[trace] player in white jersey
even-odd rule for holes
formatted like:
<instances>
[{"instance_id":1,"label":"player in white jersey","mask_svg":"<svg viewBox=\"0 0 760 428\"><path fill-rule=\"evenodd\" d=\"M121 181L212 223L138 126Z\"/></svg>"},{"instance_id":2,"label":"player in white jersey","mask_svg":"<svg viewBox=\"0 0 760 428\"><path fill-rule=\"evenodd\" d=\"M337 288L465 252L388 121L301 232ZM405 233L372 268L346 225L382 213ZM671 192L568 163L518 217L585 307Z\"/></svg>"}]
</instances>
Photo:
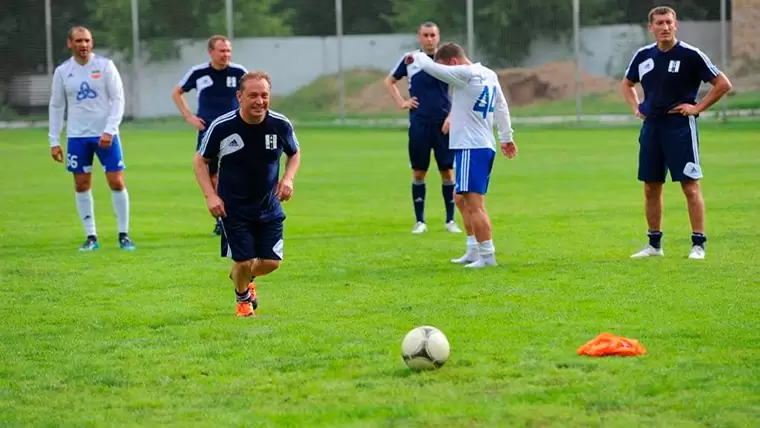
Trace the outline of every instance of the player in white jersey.
<instances>
[{"instance_id":1,"label":"player in white jersey","mask_svg":"<svg viewBox=\"0 0 760 428\"><path fill-rule=\"evenodd\" d=\"M407 63L415 62L422 70L436 78L447 83L453 88L450 121L450 148L455 152L456 204L460 211L467 231L467 250L464 256L451 261L469 268L479 268L496 265L495 250L492 239L491 223L485 207L485 199L497 148L493 130L495 124L498 129L501 151L509 159L516 156L517 148L513 138L509 110L496 73L479 63L472 63L467 57L462 47L452 42L439 47L433 60L423 53L417 52L407 57Z\"/></svg>"},{"instance_id":2,"label":"player in white jersey","mask_svg":"<svg viewBox=\"0 0 760 428\"><path fill-rule=\"evenodd\" d=\"M123 171L125 167L118 130L124 114L124 94L122 81L118 70L110 59L92 53L93 41L90 31L84 27L74 27L69 32L67 44L73 56L57 67L54 72L49 110L49 139L53 160L63 163L64 157L60 142L60 135L63 128L65 112L68 106L66 166L74 176L77 208L87 238L79 250L90 251L99 248L94 215L94 205L91 189L91 173L95 154L98 158L105 171L106 178L112 193L112 201L117 220L119 236L117 241L123 250L135 250L134 243L128 235L129 219L129 197L125 186Z\"/></svg>"}]
</instances>

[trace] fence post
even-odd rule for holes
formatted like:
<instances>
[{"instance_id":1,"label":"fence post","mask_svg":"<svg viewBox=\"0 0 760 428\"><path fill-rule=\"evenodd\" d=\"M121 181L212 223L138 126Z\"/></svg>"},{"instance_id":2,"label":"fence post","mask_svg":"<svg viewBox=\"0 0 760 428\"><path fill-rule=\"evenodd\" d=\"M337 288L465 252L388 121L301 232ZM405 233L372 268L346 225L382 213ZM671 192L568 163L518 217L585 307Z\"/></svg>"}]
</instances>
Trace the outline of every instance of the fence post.
<instances>
[{"instance_id":1,"label":"fence post","mask_svg":"<svg viewBox=\"0 0 760 428\"><path fill-rule=\"evenodd\" d=\"M727 17L727 0L720 0L720 7L721 31L721 67L725 73L727 72L728 62L728 50ZM727 96L722 97L722 121L727 123Z\"/></svg>"},{"instance_id":2,"label":"fence post","mask_svg":"<svg viewBox=\"0 0 760 428\"><path fill-rule=\"evenodd\" d=\"M337 49L338 84L339 88L339 106L340 122L343 123L345 118L345 85L343 73L343 51L342 47L343 29L343 9L342 0L335 0L336 33Z\"/></svg>"},{"instance_id":3,"label":"fence post","mask_svg":"<svg viewBox=\"0 0 760 428\"><path fill-rule=\"evenodd\" d=\"M139 27L139 5L138 0L131 0L131 13L132 35L132 67L131 78L132 116L135 120L139 115L140 110L139 97L139 73L141 57Z\"/></svg>"},{"instance_id":4,"label":"fence post","mask_svg":"<svg viewBox=\"0 0 760 428\"><path fill-rule=\"evenodd\" d=\"M474 50L474 4L473 6L474 0L466 0L466 17L467 27L466 31L467 37L466 44L467 42L467 52L470 57L474 58L475 53Z\"/></svg>"},{"instance_id":5,"label":"fence post","mask_svg":"<svg viewBox=\"0 0 760 428\"><path fill-rule=\"evenodd\" d=\"M45 20L46 44L46 69L48 77L52 78L54 71L53 53L52 30L52 21L51 0L45 0L44 6Z\"/></svg>"},{"instance_id":6,"label":"fence post","mask_svg":"<svg viewBox=\"0 0 760 428\"><path fill-rule=\"evenodd\" d=\"M574 49L575 71L575 79L574 86L575 90L576 112L576 122L580 124L581 118L581 110L582 106L581 99L581 81L580 46L580 0L573 0L573 39Z\"/></svg>"},{"instance_id":7,"label":"fence post","mask_svg":"<svg viewBox=\"0 0 760 428\"><path fill-rule=\"evenodd\" d=\"M233 0L225 0L226 5L225 10L226 21L227 31L227 35L228 39L232 40L234 36L234 17Z\"/></svg>"}]
</instances>

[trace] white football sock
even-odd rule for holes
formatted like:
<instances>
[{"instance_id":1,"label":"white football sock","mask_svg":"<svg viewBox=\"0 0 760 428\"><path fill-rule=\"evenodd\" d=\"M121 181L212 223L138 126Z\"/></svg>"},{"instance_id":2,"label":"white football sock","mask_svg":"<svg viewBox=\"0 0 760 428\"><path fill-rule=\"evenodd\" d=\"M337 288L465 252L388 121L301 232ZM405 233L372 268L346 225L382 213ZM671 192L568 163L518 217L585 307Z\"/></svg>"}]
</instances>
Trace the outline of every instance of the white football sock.
<instances>
[{"instance_id":1,"label":"white football sock","mask_svg":"<svg viewBox=\"0 0 760 428\"><path fill-rule=\"evenodd\" d=\"M120 191L112 191L112 202L117 220L118 230L119 233L128 233L129 225L129 210L130 210L128 193L126 187Z\"/></svg>"},{"instance_id":2,"label":"white football sock","mask_svg":"<svg viewBox=\"0 0 760 428\"><path fill-rule=\"evenodd\" d=\"M478 245L478 243L474 235L471 235L467 237L466 245L469 252L469 250L477 249Z\"/></svg>"},{"instance_id":3,"label":"white football sock","mask_svg":"<svg viewBox=\"0 0 760 428\"><path fill-rule=\"evenodd\" d=\"M84 192L76 192L76 205L86 236L96 236L96 230L94 214L94 203L91 190Z\"/></svg>"},{"instance_id":4,"label":"white football sock","mask_svg":"<svg viewBox=\"0 0 760 428\"><path fill-rule=\"evenodd\" d=\"M493 261L495 258L494 254L495 252L495 248L492 240L488 240L483 242L478 243L478 253L480 258L487 261Z\"/></svg>"}]
</instances>

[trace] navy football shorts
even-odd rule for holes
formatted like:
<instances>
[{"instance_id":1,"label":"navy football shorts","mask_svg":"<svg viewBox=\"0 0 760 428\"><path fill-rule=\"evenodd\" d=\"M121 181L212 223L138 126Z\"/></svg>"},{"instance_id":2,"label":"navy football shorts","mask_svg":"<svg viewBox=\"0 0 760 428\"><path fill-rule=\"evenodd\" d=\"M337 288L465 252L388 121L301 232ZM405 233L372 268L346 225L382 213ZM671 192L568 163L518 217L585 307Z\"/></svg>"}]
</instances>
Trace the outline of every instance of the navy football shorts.
<instances>
[{"instance_id":1,"label":"navy football shorts","mask_svg":"<svg viewBox=\"0 0 760 428\"><path fill-rule=\"evenodd\" d=\"M238 213L227 211L227 216L222 219L221 256L229 258L236 262L241 262L254 259L283 260L283 219L276 219L269 221L251 221Z\"/></svg>"},{"instance_id":2,"label":"navy football shorts","mask_svg":"<svg viewBox=\"0 0 760 428\"><path fill-rule=\"evenodd\" d=\"M431 150L433 151L439 171L449 170L453 168L454 160L454 155L453 151L449 149L449 136L440 132L444 121L429 121L425 122L416 120L411 122L408 133L409 141L408 147L410 164L413 170L427 171L430 165L431 155Z\"/></svg>"},{"instance_id":3,"label":"navy football shorts","mask_svg":"<svg viewBox=\"0 0 760 428\"><path fill-rule=\"evenodd\" d=\"M696 118L692 116L669 115L664 117L650 118L644 120L641 128L639 140L640 145L639 154L638 179L644 182L665 182L668 170L672 181L677 182L688 180L696 180L703 177L699 159L699 145Z\"/></svg>"}]
</instances>

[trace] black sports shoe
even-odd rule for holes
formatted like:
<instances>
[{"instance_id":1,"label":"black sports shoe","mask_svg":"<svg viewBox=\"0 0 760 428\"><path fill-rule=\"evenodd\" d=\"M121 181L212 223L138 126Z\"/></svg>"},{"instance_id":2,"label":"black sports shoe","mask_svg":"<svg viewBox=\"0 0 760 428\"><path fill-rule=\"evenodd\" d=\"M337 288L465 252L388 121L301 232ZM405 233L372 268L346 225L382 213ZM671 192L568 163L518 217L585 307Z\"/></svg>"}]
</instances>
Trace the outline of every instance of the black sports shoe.
<instances>
[{"instance_id":1,"label":"black sports shoe","mask_svg":"<svg viewBox=\"0 0 760 428\"><path fill-rule=\"evenodd\" d=\"M121 249L128 251L132 251L136 249L136 248L133 242L129 236L125 234L120 234L119 239L119 244Z\"/></svg>"},{"instance_id":2,"label":"black sports shoe","mask_svg":"<svg viewBox=\"0 0 760 428\"><path fill-rule=\"evenodd\" d=\"M99 244L96 236L92 235L87 237L85 242L80 246L79 251L91 251L95 250L99 248Z\"/></svg>"}]
</instances>

